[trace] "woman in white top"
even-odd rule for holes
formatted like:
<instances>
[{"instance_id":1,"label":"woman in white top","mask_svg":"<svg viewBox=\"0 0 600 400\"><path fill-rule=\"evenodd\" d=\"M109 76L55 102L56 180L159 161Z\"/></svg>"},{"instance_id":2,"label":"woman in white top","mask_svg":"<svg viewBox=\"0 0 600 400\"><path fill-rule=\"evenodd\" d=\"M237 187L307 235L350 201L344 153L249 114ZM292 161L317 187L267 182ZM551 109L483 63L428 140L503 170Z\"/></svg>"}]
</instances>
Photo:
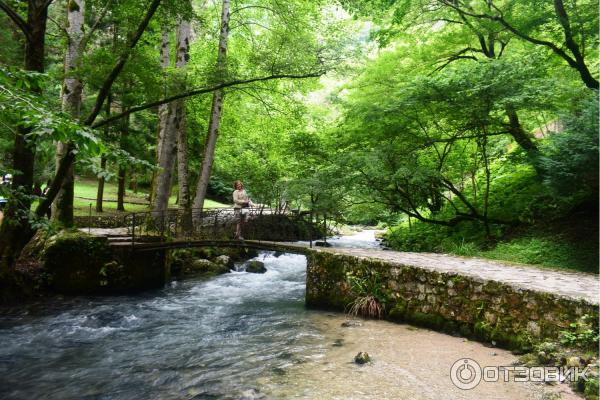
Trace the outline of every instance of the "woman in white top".
<instances>
[{"instance_id":1,"label":"woman in white top","mask_svg":"<svg viewBox=\"0 0 600 400\"><path fill-rule=\"evenodd\" d=\"M235 215L237 216L237 224L236 228L235 239L243 240L243 237L241 235L242 226L244 221L244 215L241 208L253 207L254 205L244 189L243 183L239 180L234 181L234 187L233 198Z\"/></svg>"}]
</instances>

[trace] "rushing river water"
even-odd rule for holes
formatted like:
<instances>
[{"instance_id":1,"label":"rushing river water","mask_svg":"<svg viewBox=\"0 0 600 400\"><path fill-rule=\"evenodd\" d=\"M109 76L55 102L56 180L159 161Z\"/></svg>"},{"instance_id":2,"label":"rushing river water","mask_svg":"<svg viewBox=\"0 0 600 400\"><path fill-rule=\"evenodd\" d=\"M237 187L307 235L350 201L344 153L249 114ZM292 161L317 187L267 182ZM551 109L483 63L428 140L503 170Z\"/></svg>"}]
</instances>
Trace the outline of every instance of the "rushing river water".
<instances>
[{"instance_id":1,"label":"rushing river water","mask_svg":"<svg viewBox=\"0 0 600 400\"><path fill-rule=\"evenodd\" d=\"M462 357L471 357L486 365L507 365L516 358L506 352L454 337L383 321L364 321L362 326L342 329L343 315L304 309L306 262L304 256L263 252L259 257L268 268L265 274L233 272L207 280L193 279L173 283L164 289L133 296L64 298L4 311L0 316L0 399L237 399L241 398L373 399L544 399L546 388L527 384L487 384L470 391L462 391L451 384L449 374L451 363ZM332 241L338 246L377 247L372 230ZM351 363L357 351L368 351L374 359L372 365L360 366Z\"/></svg>"}]
</instances>

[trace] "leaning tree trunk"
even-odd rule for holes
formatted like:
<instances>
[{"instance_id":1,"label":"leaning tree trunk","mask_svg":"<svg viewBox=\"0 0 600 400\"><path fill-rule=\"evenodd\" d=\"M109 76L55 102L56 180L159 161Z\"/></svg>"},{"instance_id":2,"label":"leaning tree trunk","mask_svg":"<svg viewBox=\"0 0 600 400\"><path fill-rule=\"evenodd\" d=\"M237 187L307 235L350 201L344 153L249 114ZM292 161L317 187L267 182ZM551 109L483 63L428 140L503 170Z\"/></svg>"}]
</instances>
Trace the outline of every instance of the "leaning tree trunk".
<instances>
[{"instance_id":1,"label":"leaning tree trunk","mask_svg":"<svg viewBox=\"0 0 600 400\"><path fill-rule=\"evenodd\" d=\"M188 152L187 133L185 103L183 99L174 102L175 122L175 128L177 132L177 149L178 171L178 186L179 190L178 197L179 201L178 204L180 209L189 209L190 205L188 169ZM176 64L176 68L184 68L189 58L189 53L191 30L190 22L182 19L178 23L177 31ZM181 84L183 90L186 84L185 79Z\"/></svg>"},{"instance_id":2,"label":"leaning tree trunk","mask_svg":"<svg viewBox=\"0 0 600 400\"><path fill-rule=\"evenodd\" d=\"M69 0L67 4L67 19L68 45L64 60L64 68L65 76L62 88L62 109L71 115L75 120L79 120L81 108L83 86L81 80L76 77L75 70L80 58L80 47L81 41L84 35L84 16L85 0ZM57 195L53 204L54 209L52 215L54 220L66 226L73 226L74 176L74 167L71 165ZM60 162L69 147L67 143L59 142L56 147L56 168L57 170Z\"/></svg>"},{"instance_id":3,"label":"leaning tree trunk","mask_svg":"<svg viewBox=\"0 0 600 400\"><path fill-rule=\"evenodd\" d=\"M34 170L35 144L26 141L26 136L29 132L28 128L18 127L15 137L13 153L13 170L19 172L13 176L12 188L14 193L9 200L0 229L0 273L8 271L24 246L30 239L33 232L29 222L29 216L31 205L30 195L32 191ZM47 11L48 3L44 0L29 0L28 5L26 29L27 33L25 49L25 70L40 72L44 71L45 36L47 19ZM37 93L41 92L41 88L35 87L30 89Z\"/></svg>"},{"instance_id":4,"label":"leaning tree trunk","mask_svg":"<svg viewBox=\"0 0 600 400\"><path fill-rule=\"evenodd\" d=\"M214 156L219 129L223 98L223 90L216 90L213 94L213 98L209 124L200 175L197 183L196 194L193 205L194 209L202 209L204 204L205 199L214 160ZM221 25L219 45L217 61L217 71L222 80L225 74L227 49L229 32L230 4L230 0L223 0L221 19Z\"/></svg>"}]
</instances>

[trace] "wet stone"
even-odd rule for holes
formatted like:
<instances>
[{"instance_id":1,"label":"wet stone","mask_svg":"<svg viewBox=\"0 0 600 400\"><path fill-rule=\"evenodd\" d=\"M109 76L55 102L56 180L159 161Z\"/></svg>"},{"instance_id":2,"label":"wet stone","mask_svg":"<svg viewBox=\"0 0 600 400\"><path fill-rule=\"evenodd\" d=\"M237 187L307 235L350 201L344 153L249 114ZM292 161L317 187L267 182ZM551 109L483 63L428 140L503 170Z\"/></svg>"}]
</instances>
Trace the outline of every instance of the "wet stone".
<instances>
[{"instance_id":1,"label":"wet stone","mask_svg":"<svg viewBox=\"0 0 600 400\"><path fill-rule=\"evenodd\" d=\"M354 362L357 364L361 365L363 364L370 363L371 361L371 359L368 353L366 352L359 352L354 358Z\"/></svg>"},{"instance_id":2,"label":"wet stone","mask_svg":"<svg viewBox=\"0 0 600 400\"><path fill-rule=\"evenodd\" d=\"M265 273L267 270L263 262L255 260L248 262L247 266L246 267L246 272L253 273Z\"/></svg>"}]
</instances>

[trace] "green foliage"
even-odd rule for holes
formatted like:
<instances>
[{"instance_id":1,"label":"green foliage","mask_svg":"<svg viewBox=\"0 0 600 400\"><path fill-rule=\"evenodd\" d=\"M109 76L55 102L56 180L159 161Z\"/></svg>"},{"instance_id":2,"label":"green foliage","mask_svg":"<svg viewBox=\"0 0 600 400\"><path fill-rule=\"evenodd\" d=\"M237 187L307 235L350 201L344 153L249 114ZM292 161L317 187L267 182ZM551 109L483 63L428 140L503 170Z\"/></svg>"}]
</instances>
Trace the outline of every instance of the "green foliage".
<instances>
[{"instance_id":1,"label":"green foliage","mask_svg":"<svg viewBox=\"0 0 600 400\"><path fill-rule=\"evenodd\" d=\"M598 98L597 93L592 93L579 103L579 108L576 113L564 115L561 121L564 125L564 131L554 133L544 144L544 156L539 159L543 172L544 182L557 193L563 196L578 194L590 198L597 199L599 178L597 166L599 162L599 117Z\"/></svg>"},{"instance_id":2,"label":"green foliage","mask_svg":"<svg viewBox=\"0 0 600 400\"><path fill-rule=\"evenodd\" d=\"M560 333L560 343L566 346L590 350L597 350L600 339L597 322L593 316L585 315L576 322L570 324L568 330L562 330Z\"/></svg>"},{"instance_id":3,"label":"green foliage","mask_svg":"<svg viewBox=\"0 0 600 400\"><path fill-rule=\"evenodd\" d=\"M368 270L364 270L346 273L346 279L350 286L355 296L354 300L347 306L348 314L355 316L359 315L370 318L383 318L385 311L385 295L383 289L383 284L380 276L376 271Z\"/></svg>"},{"instance_id":4,"label":"green foliage","mask_svg":"<svg viewBox=\"0 0 600 400\"><path fill-rule=\"evenodd\" d=\"M82 126L70 118L67 114L54 111L48 102L35 92L44 88L48 75L12 68L0 67L0 122L5 126L28 130L27 140L33 143L62 141L67 142L72 141L76 146L76 151L89 155L94 155L103 150L103 145L92 130Z\"/></svg>"}]
</instances>

